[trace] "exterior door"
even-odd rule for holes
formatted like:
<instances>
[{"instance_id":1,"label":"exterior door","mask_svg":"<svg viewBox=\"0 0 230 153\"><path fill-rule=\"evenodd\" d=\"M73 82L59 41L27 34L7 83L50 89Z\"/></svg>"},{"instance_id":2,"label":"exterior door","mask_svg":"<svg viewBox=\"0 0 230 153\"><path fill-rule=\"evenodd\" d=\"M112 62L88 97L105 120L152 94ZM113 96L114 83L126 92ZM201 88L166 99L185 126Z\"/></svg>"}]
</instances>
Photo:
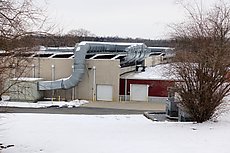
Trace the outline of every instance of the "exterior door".
<instances>
[{"instance_id":1,"label":"exterior door","mask_svg":"<svg viewBox=\"0 0 230 153\"><path fill-rule=\"evenodd\" d=\"M130 100L133 101L148 101L148 89L149 85L137 84L130 84Z\"/></svg>"},{"instance_id":2,"label":"exterior door","mask_svg":"<svg viewBox=\"0 0 230 153\"><path fill-rule=\"evenodd\" d=\"M96 93L97 99L99 101L112 101L113 94L111 93L113 93L113 89L112 85L97 85L96 90L97 95Z\"/></svg>"}]
</instances>

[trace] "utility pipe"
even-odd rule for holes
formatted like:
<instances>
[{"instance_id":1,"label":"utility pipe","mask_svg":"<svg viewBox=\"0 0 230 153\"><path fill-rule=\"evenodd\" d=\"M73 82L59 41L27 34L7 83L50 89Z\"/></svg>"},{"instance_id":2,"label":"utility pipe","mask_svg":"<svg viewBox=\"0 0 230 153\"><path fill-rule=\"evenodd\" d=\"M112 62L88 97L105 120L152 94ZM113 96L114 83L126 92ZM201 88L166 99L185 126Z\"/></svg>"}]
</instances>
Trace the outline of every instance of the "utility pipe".
<instances>
[{"instance_id":1,"label":"utility pipe","mask_svg":"<svg viewBox=\"0 0 230 153\"><path fill-rule=\"evenodd\" d=\"M36 65L32 64L32 77L35 78L35 66Z\"/></svg>"},{"instance_id":2,"label":"utility pipe","mask_svg":"<svg viewBox=\"0 0 230 153\"><path fill-rule=\"evenodd\" d=\"M125 97L125 101L127 101L127 78L125 76L125 96L124 94Z\"/></svg>"},{"instance_id":3,"label":"utility pipe","mask_svg":"<svg viewBox=\"0 0 230 153\"><path fill-rule=\"evenodd\" d=\"M55 66L53 65L51 65L51 78L53 82L55 79ZM52 100L54 96L54 90L52 90Z\"/></svg>"},{"instance_id":4,"label":"utility pipe","mask_svg":"<svg viewBox=\"0 0 230 153\"><path fill-rule=\"evenodd\" d=\"M96 101L96 68L97 67L93 66L93 101Z\"/></svg>"},{"instance_id":5,"label":"utility pipe","mask_svg":"<svg viewBox=\"0 0 230 153\"><path fill-rule=\"evenodd\" d=\"M72 100L76 99L75 98L75 87L73 87L72 90ZM72 65L72 72L74 72L74 65Z\"/></svg>"}]
</instances>

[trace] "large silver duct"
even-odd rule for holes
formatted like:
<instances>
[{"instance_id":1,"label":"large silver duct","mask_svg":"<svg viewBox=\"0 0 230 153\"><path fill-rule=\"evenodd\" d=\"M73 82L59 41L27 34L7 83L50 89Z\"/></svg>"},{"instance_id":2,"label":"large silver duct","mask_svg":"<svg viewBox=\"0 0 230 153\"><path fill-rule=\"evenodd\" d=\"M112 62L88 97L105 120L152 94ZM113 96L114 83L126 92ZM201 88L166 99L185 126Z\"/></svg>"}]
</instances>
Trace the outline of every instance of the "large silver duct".
<instances>
[{"instance_id":1,"label":"large silver duct","mask_svg":"<svg viewBox=\"0 0 230 153\"><path fill-rule=\"evenodd\" d=\"M75 47L74 52L75 50L74 59L74 69L72 74L70 77L57 80L53 81L42 81L38 82L38 90L46 90L63 89L69 89L77 85L84 73L85 65L85 56L87 52L90 48L90 45L86 43L81 43Z\"/></svg>"},{"instance_id":2,"label":"large silver duct","mask_svg":"<svg viewBox=\"0 0 230 153\"><path fill-rule=\"evenodd\" d=\"M144 59L145 58L149 56L151 51L145 44L134 44L126 48L127 55L125 59L121 64L134 63L143 61Z\"/></svg>"},{"instance_id":3,"label":"large silver duct","mask_svg":"<svg viewBox=\"0 0 230 153\"><path fill-rule=\"evenodd\" d=\"M38 90L48 90L65 89L69 89L75 87L80 81L83 76L85 69L85 57L87 53L92 52L108 52L112 53L119 52L123 52L127 54L127 57L123 64L130 63L136 61L138 61L146 56L149 51L145 45L141 43L120 43L100 42L81 42L75 46L74 53L74 68L73 72L71 76L67 78L63 78L58 80L52 81L42 81L38 82Z\"/></svg>"}]
</instances>

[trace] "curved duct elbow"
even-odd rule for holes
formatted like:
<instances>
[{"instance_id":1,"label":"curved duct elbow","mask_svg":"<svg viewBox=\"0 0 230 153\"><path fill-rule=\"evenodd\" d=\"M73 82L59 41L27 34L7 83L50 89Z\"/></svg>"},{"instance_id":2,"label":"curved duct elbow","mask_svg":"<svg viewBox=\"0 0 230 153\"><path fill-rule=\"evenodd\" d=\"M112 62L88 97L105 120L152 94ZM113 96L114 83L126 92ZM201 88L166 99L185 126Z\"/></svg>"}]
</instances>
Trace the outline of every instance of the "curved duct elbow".
<instances>
[{"instance_id":1,"label":"curved duct elbow","mask_svg":"<svg viewBox=\"0 0 230 153\"><path fill-rule=\"evenodd\" d=\"M80 81L84 73L85 63L85 57L87 52L90 48L89 44L80 44L75 48L74 61L74 69L72 74L70 77L57 80L53 81L42 81L38 82L38 90L47 90L64 89L69 89L75 87Z\"/></svg>"},{"instance_id":2,"label":"curved duct elbow","mask_svg":"<svg viewBox=\"0 0 230 153\"><path fill-rule=\"evenodd\" d=\"M127 55L126 59L122 64L137 62L140 62L144 60L148 55L147 52L148 54L149 50L146 45L142 44L136 44L131 46L130 46L126 48Z\"/></svg>"}]
</instances>

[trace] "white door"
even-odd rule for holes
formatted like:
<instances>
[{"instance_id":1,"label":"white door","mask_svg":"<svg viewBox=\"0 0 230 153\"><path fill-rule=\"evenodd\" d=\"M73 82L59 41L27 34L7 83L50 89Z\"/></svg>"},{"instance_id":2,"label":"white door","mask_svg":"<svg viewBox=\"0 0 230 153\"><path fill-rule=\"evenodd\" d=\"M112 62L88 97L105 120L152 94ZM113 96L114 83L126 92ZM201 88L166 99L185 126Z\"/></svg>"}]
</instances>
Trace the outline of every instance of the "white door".
<instances>
[{"instance_id":1,"label":"white door","mask_svg":"<svg viewBox=\"0 0 230 153\"><path fill-rule=\"evenodd\" d=\"M135 84L130 84L130 100L133 101L148 101L148 89L149 85Z\"/></svg>"},{"instance_id":2,"label":"white door","mask_svg":"<svg viewBox=\"0 0 230 153\"><path fill-rule=\"evenodd\" d=\"M97 85L96 90L97 100L102 101L112 101L112 96L113 90L112 85Z\"/></svg>"}]
</instances>

